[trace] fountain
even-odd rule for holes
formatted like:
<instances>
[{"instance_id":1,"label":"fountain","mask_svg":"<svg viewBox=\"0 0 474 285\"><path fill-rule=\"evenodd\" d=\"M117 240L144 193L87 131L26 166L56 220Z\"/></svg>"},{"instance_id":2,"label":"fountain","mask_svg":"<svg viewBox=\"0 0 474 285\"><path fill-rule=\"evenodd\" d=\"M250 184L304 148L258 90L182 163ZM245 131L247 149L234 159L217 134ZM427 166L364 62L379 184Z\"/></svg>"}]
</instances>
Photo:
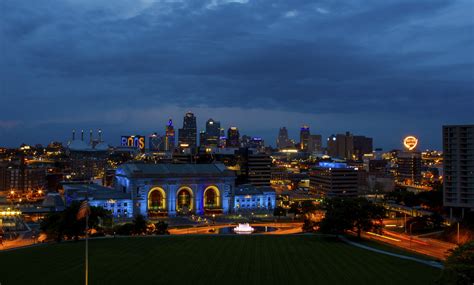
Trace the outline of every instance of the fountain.
<instances>
[{"instance_id":1,"label":"fountain","mask_svg":"<svg viewBox=\"0 0 474 285\"><path fill-rule=\"evenodd\" d=\"M249 225L249 223L245 223L241 224L237 224L239 225L233 229L235 233L240 234L252 234L250 233L254 232L254 228Z\"/></svg>"}]
</instances>

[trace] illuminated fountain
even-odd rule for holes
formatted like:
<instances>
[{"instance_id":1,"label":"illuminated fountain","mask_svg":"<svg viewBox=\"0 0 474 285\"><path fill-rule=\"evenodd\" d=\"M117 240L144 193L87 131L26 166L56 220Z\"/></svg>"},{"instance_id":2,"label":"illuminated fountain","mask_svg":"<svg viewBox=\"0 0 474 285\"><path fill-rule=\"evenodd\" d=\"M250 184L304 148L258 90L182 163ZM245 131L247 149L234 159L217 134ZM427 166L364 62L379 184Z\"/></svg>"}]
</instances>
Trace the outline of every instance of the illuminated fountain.
<instances>
[{"instance_id":1,"label":"illuminated fountain","mask_svg":"<svg viewBox=\"0 0 474 285\"><path fill-rule=\"evenodd\" d=\"M249 223L246 223L242 224L238 224L238 226L233 229L235 233L240 234L252 234L250 233L254 232L254 228L249 225Z\"/></svg>"}]
</instances>

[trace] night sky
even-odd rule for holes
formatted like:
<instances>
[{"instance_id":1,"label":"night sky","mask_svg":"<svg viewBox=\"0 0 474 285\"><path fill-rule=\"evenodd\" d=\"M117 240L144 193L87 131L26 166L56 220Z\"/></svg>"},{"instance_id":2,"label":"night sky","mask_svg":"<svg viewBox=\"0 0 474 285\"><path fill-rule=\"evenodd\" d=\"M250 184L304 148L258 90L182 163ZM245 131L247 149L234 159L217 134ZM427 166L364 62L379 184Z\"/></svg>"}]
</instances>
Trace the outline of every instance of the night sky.
<instances>
[{"instance_id":1,"label":"night sky","mask_svg":"<svg viewBox=\"0 0 474 285\"><path fill-rule=\"evenodd\" d=\"M374 137L374 146L386 149L401 147L402 136L411 134L419 136L421 148L439 148L441 144L441 128L443 124L474 123L474 1L442 1L436 0L384 1L234 0L133 0L129 1L119 0L0 0L0 107L0 146L17 146L22 143L46 144L52 140L68 141L72 129L103 129L106 142L118 146L122 134L149 134L156 131L162 134L168 118L173 117L176 129L181 126L184 113L190 109L196 114L200 131L209 117L221 121L223 127L238 126L241 134L260 136L273 146L279 127L286 126L296 140L301 124L309 124L312 133L326 135L348 131Z\"/></svg>"}]
</instances>

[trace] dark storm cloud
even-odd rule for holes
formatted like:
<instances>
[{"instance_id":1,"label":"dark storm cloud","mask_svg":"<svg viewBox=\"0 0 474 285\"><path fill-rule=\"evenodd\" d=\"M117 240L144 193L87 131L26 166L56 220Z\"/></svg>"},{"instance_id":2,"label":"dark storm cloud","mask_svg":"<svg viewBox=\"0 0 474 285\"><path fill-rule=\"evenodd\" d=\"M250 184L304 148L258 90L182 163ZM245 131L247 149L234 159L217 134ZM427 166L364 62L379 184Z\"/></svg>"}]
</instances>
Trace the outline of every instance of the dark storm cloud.
<instances>
[{"instance_id":1,"label":"dark storm cloud","mask_svg":"<svg viewBox=\"0 0 474 285\"><path fill-rule=\"evenodd\" d=\"M472 1L282 1L229 0L157 1L92 1L17 1L6 0L1 3L0 34L1 53L0 64L2 107L0 115L0 134L6 137L2 144L34 143L39 137L38 125L52 133L41 133L41 140L58 136L62 140L70 128L108 126L113 135L123 131L155 131L160 121L139 123L134 119L140 110L149 111L151 117L181 116L181 114L161 114L167 110L206 108L206 114L197 114L203 121L214 112L230 123L245 125L245 110L255 109L288 112L299 118L300 122L318 125L315 131L326 135L344 128L372 135L383 145L392 146L390 135L384 130L397 128L402 134L401 124L407 124L407 132L422 133L438 147L440 125L446 123L472 123L474 119L470 109L474 103L473 13L474 5ZM290 119L270 113L260 124L274 127L264 134L271 142L278 127L289 123ZM253 124L247 132L263 132L261 128ZM325 120L333 125L319 126L319 120ZM343 116L349 116L360 125L352 124ZM384 127L371 124L374 120Z\"/></svg>"}]
</instances>

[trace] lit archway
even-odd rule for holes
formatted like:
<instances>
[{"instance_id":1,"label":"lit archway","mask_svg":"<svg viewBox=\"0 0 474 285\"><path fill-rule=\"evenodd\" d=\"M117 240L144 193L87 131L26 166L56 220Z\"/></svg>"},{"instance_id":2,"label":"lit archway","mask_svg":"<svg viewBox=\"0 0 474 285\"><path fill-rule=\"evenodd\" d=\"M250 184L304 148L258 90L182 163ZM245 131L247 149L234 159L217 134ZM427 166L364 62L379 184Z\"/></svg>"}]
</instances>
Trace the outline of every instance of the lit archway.
<instances>
[{"instance_id":1,"label":"lit archway","mask_svg":"<svg viewBox=\"0 0 474 285\"><path fill-rule=\"evenodd\" d=\"M208 186L204 191L203 197L204 199L204 208L210 208L208 209L219 208L220 206L220 193L219 189L215 186Z\"/></svg>"},{"instance_id":2,"label":"lit archway","mask_svg":"<svg viewBox=\"0 0 474 285\"><path fill-rule=\"evenodd\" d=\"M176 207L177 211L184 212L189 212L193 210L193 192L191 188L187 187L182 187L177 191L176 198Z\"/></svg>"},{"instance_id":3,"label":"lit archway","mask_svg":"<svg viewBox=\"0 0 474 285\"><path fill-rule=\"evenodd\" d=\"M166 194L164 190L163 189L159 187L154 187L156 188L151 189L148 194L148 211L157 212L166 210Z\"/></svg>"}]
</instances>

